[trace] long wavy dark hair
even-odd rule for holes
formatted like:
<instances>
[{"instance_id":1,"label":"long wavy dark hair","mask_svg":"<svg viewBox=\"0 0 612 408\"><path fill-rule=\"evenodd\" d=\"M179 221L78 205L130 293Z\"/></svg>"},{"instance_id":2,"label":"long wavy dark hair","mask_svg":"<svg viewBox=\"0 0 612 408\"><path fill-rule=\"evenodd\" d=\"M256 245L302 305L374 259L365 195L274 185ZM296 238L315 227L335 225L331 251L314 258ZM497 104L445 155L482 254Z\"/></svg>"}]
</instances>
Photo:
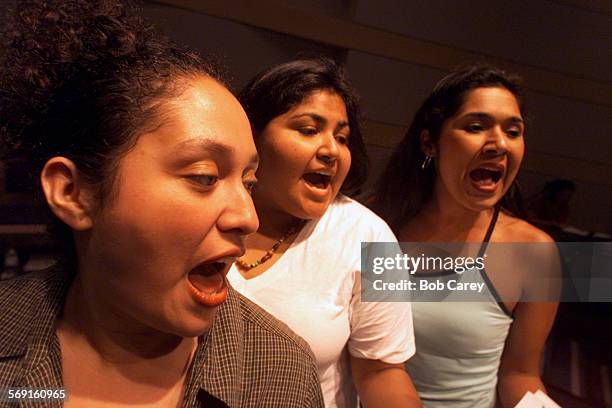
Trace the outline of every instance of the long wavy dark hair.
<instances>
[{"instance_id":1,"label":"long wavy dark hair","mask_svg":"<svg viewBox=\"0 0 612 408\"><path fill-rule=\"evenodd\" d=\"M522 117L526 117L525 105L519 77L508 74L502 70L486 65L472 65L452 72L439 81L417 111L408 130L403 139L394 151L387 166L381 176L371 201L371 208L386 221L397 235L402 225L419 213L423 207L432 197L436 173L435 166L429 166L422 170L421 166L426 157L421 148L420 136L423 131L429 132L432 143L437 143L444 122L457 113L464 102L468 92L476 88L489 87L504 87L516 97ZM524 212L516 178L498 205L518 216L523 216Z\"/></svg>"}]
</instances>

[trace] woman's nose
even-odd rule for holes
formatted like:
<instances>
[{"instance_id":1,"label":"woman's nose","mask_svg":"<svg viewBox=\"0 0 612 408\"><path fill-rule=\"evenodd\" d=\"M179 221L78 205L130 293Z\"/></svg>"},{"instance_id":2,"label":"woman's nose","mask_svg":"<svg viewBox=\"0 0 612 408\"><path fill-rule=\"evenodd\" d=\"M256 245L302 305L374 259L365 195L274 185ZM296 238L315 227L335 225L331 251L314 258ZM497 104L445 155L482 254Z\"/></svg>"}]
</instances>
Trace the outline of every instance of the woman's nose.
<instances>
[{"instance_id":1,"label":"woman's nose","mask_svg":"<svg viewBox=\"0 0 612 408\"><path fill-rule=\"evenodd\" d=\"M226 205L219 218L218 223L219 229L229 232L231 231L244 236L256 232L259 226L259 221L251 195L244 186L241 184L231 192L226 199Z\"/></svg>"},{"instance_id":2,"label":"woman's nose","mask_svg":"<svg viewBox=\"0 0 612 408\"><path fill-rule=\"evenodd\" d=\"M499 155L504 153L508 150L507 141L507 136L501 128L497 127L493 127L488 133L486 143L484 149L483 149L485 153L494 154Z\"/></svg>"},{"instance_id":3,"label":"woman's nose","mask_svg":"<svg viewBox=\"0 0 612 408\"><path fill-rule=\"evenodd\" d=\"M339 153L339 148L338 143L334 136L335 135L323 135L324 139L317 152L317 158L322 161L326 164L332 164L338 159Z\"/></svg>"}]
</instances>

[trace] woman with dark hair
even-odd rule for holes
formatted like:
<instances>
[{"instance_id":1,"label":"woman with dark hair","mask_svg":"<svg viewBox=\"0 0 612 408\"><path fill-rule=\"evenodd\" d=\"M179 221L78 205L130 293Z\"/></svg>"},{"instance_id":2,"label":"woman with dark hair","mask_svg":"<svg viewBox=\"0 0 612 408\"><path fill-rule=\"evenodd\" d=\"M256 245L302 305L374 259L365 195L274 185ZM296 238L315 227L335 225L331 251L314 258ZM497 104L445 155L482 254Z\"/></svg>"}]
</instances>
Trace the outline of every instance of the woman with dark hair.
<instances>
[{"instance_id":1,"label":"woman with dark hair","mask_svg":"<svg viewBox=\"0 0 612 408\"><path fill-rule=\"evenodd\" d=\"M366 153L359 126L357 98L342 69L331 60L321 58L297 60L275 66L253 78L238 96L250 120L261 161L257 176L259 181L253 195L260 222L260 229L247 240L247 252L230 271L228 278L234 287L292 328L309 343L316 356L326 407L356 407L356 391L364 406L421 406L403 364L414 352L410 303L367 303L360 300L361 241L396 241L389 227L370 211L345 195L358 190L366 176Z\"/></svg>"},{"instance_id":2,"label":"woman with dark hair","mask_svg":"<svg viewBox=\"0 0 612 408\"><path fill-rule=\"evenodd\" d=\"M62 261L50 269L0 283L0 384L2 400L29 405L37 396L50 405L71 407L138 406L158 407L195 406L288 407L323 406L313 358L306 344L283 325L231 289L224 278L232 261L243 253L245 236L257 230L258 221L250 195L258 160L247 117L238 102L224 86L215 68L198 56L173 45L128 11L119 1L44 1L20 1L4 36L0 80L0 142L3 160L18 157L28 160L39 176L43 195L54 219L55 233L67 246Z\"/></svg>"},{"instance_id":3,"label":"woman with dark hair","mask_svg":"<svg viewBox=\"0 0 612 408\"><path fill-rule=\"evenodd\" d=\"M524 154L525 115L522 95L516 78L490 66L471 66L450 73L439 82L417 112L406 135L394 153L382 175L372 202L372 208L388 222L401 242L439 243L468 242L481 243L478 256L483 256L488 242L552 243L548 235L516 217L519 207L516 200L515 179ZM540 355L556 314L557 302L526 302L519 299L534 297L524 266L525 259L519 257L506 265L486 263L488 269L474 269L462 275L484 285L486 302L413 302L413 308L417 353L406 366L426 407L494 407L496 400L496 389L502 406L514 406L528 390L544 389L539 372ZM551 271L557 270L558 259L553 245L544 245L544 250L538 252Z\"/></svg>"}]
</instances>

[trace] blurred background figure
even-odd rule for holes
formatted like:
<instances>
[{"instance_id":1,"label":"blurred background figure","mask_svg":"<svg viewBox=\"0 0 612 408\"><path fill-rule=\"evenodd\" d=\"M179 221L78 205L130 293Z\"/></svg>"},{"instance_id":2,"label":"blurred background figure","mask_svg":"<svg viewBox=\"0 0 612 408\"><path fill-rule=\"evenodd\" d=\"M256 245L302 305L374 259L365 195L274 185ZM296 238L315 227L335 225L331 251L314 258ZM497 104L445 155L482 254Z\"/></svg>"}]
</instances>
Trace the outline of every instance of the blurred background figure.
<instances>
[{"instance_id":1,"label":"blurred background figure","mask_svg":"<svg viewBox=\"0 0 612 408\"><path fill-rule=\"evenodd\" d=\"M568 225L570 217L571 205L572 198L576 190L576 186L572 181L565 179L556 179L545 183L543 190L528 200L528 208L527 210L529 219L534 222L562 226Z\"/></svg>"},{"instance_id":2,"label":"blurred background figure","mask_svg":"<svg viewBox=\"0 0 612 408\"><path fill-rule=\"evenodd\" d=\"M572 215L572 201L576 192L576 185L573 181L566 179L555 179L545 183L543 189L526 200L527 214L529 221L547 232L558 242L579 241L589 240L600 241L608 241L612 239L612 235L602 232L590 231L571 225Z\"/></svg>"}]
</instances>

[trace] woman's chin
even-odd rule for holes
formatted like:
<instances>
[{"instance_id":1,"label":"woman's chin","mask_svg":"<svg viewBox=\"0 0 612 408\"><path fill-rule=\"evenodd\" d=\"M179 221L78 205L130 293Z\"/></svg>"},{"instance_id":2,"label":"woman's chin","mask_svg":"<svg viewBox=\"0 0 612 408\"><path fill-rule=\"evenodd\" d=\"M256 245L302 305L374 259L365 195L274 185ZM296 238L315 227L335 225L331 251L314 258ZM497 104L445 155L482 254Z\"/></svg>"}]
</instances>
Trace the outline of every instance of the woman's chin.
<instances>
[{"instance_id":1,"label":"woman's chin","mask_svg":"<svg viewBox=\"0 0 612 408\"><path fill-rule=\"evenodd\" d=\"M502 197L496 195L489 197L470 197L467 203L468 208L474 211L483 211L488 210L494 207L498 204Z\"/></svg>"},{"instance_id":2,"label":"woman's chin","mask_svg":"<svg viewBox=\"0 0 612 408\"><path fill-rule=\"evenodd\" d=\"M489 209L496 206L500 202L507 190L501 182L490 188L477 188L471 183L466 187L466 197L467 205L471 210L481 211Z\"/></svg>"},{"instance_id":3,"label":"woman's chin","mask_svg":"<svg viewBox=\"0 0 612 408\"><path fill-rule=\"evenodd\" d=\"M214 318L214 314L211 318L202 318L188 319L175 325L173 329L173 333L181 337L189 338L192 337L198 337L202 335L208 331L212 326Z\"/></svg>"},{"instance_id":4,"label":"woman's chin","mask_svg":"<svg viewBox=\"0 0 612 408\"><path fill-rule=\"evenodd\" d=\"M323 216L333 201L331 195L328 199L322 200L315 200L311 199L307 196L302 195L295 197L286 205L282 208L284 212L296 218L304 220L310 220L317 219Z\"/></svg>"},{"instance_id":5,"label":"woman's chin","mask_svg":"<svg viewBox=\"0 0 612 408\"><path fill-rule=\"evenodd\" d=\"M321 218L325 213L327 209L331 203L325 202L306 202L301 205L299 211L295 211L292 215L298 218L306 220L311 220Z\"/></svg>"},{"instance_id":6,"label":"woman's chin","mask_svg":"<svg viewBox=\"0 0 612 408\"><path fill-rule=\"evenodd\" d=\"M189 338L192 337L199 337L208 331L212 326L217 313L218 307L202 308L199 307L195 310L184 310L182 316L177 316L174 318L167 318L166 323L161 327L157 326L159 330L168 333L181 337Z\"/></svg>"}]
</instances>

